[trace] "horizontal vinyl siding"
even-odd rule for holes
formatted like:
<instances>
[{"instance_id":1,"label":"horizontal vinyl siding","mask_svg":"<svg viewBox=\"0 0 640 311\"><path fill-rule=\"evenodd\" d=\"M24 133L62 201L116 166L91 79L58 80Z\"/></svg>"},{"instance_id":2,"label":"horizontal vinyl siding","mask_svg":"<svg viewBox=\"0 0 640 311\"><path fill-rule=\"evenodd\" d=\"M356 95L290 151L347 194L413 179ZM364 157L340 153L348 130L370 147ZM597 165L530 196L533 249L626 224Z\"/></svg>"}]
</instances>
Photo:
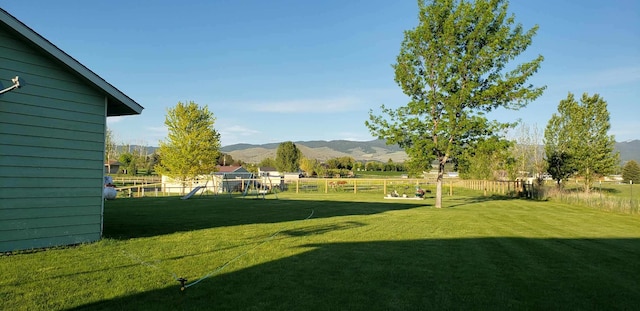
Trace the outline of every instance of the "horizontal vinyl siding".
<instances>
[{"instance_id":1,"label":"horizontal vinyl siding","mask_svg":"<svg viewBox=\"0 0 640 311\"><path fill-rule=\"evenodd\" d=\"M94 215L91 210L87 209L82 205L75 206L65 205L61 207L49 206L42 204L39 208L38 205L31 205L27 208L0 209L0 221L15 220L25 219L29 217L34 213L36 213L42 217L64 217L68 215L83 216L89 216Z\"/></svg>"},{"instance_id":2,"label":"horizontal vinyl siding","mask_svg":"<svg viewBox=\"0 0 640 311\"><path fill-rule=\"evenodd\" d=\"M48 198L52 200L59 198L88 197L93 197L97 194L101 194L100 188L96 192L95 181L91 184L81 184L80 181L71 181L69 185L60 184L54 187L39 187L37 181L33 180L30 186L26 187L20 187L2 188L0 195L3 199L17 199L26 198L30 199L35 198ZM13 207L10 201L3 203L3 208L9 209Z\"/></svg>"},{"instance_id":3,"label":"horizontal vinyl siding","mask_svg":"<svg viewBox=\"0 0 640 311\"><path fill-rule=\"evenodd\" d=\"M93 197L84 198L75 196L72 192L65 192L69 195L65 197L58 195L55 200L45 197L34 197L29 200L25 200L22 198L3 198L2 212L6 215L13 213L12 209L32 209L37 213L36 209L53 208L59 208L74 207L83 208L94 203L94 198ZM96 213L92 210L88 209L82 213ZM13 217L9 215L7 219L12 218L13 220Z\"/></svg>"},{"instance_id":4,"label":"horizontal vinyl siding","mask_svg":"<svg viewBox=\"0 0 640 311\"><path fill-rule=\"evenodd\" d=\"M4 241L22 238L25 235L20 231L23 229L38 228L38 234L33 237L39 238L42 232L48 230L51 232L55 233L55 228L66 228L84 224L91 225L100 221L100 215L74 216L65 215L58 217L51 217L12 219L4 220L0 220L0 228L2 228L3 233L0 237L0 241Z\"/></svg>"},{"instance_id":5,"label":"horizontal vinyl siding","mask_svg":"<svg viewBox=\"0 0 640 311\"><path fill-rule=\"evenodd\" d=\"M94 142L99 141L103 138L103 133L86 132L77 130L58 128L53 128L46 124L40 124L36 125L28 124L18 124L13 120L11 128L5 125L3 134L23 135L27 136L31 133L38 133L39 137L45 137L61 139L65 139L70 136L74 136L77 141L89 141Z\"/></svg>"},{"instance_id":6,"label":"horizontal vinyl siding","mask_svg":"<svg viewBox=\"0 0 640 311\"><path fill-rule=\"evenodd\" d=\"M57 235L53 234L46 237L23 239L25 240L13 240L0 243L5 250L18 250L33 249L65 245L70 245L96 241L100 238L100 234L93 231L94 225L82 227L80 226L72 227L70 231L62 231L63 235ZM90 232L83 233L82 229Z\"/></svg>"},{"instance_id":7,"label":"horizontal vinyl siding","mask_svg":"<svg viewBox=\"0 0 640 311\"><path fill-rule=\"evenodd\" d=\"M0 96L0 251L7 251L63 245L94 241L100 238L102 211L102 193L105 115L105 95L100 93L68 70L58 62L39 53L0 27L0 78L20 76L21 87Z\"/></svg>"}]
</instances>

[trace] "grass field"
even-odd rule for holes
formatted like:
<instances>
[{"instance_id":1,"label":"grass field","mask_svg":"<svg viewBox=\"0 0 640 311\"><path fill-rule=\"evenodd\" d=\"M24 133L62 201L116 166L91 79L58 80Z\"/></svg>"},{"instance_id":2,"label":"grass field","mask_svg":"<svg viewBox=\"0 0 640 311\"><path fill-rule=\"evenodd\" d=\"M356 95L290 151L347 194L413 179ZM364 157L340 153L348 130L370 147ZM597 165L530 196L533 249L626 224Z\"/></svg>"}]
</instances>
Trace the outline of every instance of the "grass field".
<instances>
[{"instance_id":1,"label":"grass field","mask_svg":"<svg viewBox=\"0 0 640 311\"><path fill-rule=\"evenodd\" d=\"M444 209L432 208L433 198L422 201L384 200L380 194L279 194L279 199L261 200L210 196L181 200L176 197L108 200L105 205L104 239L97 243L0 257L0 310L377 310L524 310L631 310L640 307L640 217L557 203L495 197L484 198L473 192L458 191L455 197L444 197ZM187 278L186 289L182 292L177 278Z\"/></svg>"}]
</instances>

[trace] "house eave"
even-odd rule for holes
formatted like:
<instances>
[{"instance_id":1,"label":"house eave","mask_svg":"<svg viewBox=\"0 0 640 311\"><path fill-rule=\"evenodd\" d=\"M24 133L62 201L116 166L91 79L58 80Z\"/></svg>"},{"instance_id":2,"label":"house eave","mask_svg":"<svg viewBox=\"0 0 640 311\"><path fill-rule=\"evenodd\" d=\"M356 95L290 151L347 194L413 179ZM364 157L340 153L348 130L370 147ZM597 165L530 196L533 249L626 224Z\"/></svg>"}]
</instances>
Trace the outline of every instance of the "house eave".
<instances>
[{"instance_id":1,"label":"house eave","mask_svg":"<svg viewBox=\"0 0 640 311\"><path fill-rule=\"evenodd\" d=\"M68 54L63 51L29 27L1 8L0 9L0 21L20 36L63 64L82 78L89 84L103 92L107 98L107 116L115 116L140 114L144 108L132 99L109 83Z\"/></svg>"}]
</instances>

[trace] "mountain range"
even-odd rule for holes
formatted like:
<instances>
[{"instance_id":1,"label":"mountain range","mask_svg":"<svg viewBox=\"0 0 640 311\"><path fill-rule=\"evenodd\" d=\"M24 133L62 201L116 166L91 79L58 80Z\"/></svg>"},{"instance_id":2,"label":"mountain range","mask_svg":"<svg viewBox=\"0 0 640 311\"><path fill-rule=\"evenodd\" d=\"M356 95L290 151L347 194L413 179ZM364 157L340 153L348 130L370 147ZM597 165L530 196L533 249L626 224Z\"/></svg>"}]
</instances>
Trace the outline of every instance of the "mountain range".
<instances>
[{"instance_id":1,"label":"mountain range","mask_svg":"<svg viewBox=\"0 0 640 311\"><path fill-rule=\"evenodd\" d=\"M407 155L401 148L396 145L390 146L386 145L384 140L360 141L336 140L330 141L298 141L294 143L301 151L305 157L323 161L328 159L347 156L356 160L388 162L390 158L394 162L403 162L407 159ZM248 163L257 163L266 158L275 158L277 149L280 143L258 144L235 144L222 147L221 151L230 155L235 159L241 160ZM614 149L620 153L620 161L623 164L630 160L634 160L640 164L640 140L634 140L623 142L616 142Z\"/></svg>"},{"instance_id":2,"label":"mountain range","mask_svg":"<svg viewBox=\"0 0 640 311\"><path fill-rule=\"evenodd\" d=\"M351 157L357 160L388 162L390 158L394 162L403 162L407 159L407 155L398 145L390 146L386 145L384 140L360 141L336 140L330 141L298 141L294 143L305 157L322 161L334 158L343 157ZM259 145L247 144L238 144L221 147L221 151L230 155L235 159L241 160L248 163L258 163L266 158L275 158L279 142Z\"/></svg>"}]
</instances>

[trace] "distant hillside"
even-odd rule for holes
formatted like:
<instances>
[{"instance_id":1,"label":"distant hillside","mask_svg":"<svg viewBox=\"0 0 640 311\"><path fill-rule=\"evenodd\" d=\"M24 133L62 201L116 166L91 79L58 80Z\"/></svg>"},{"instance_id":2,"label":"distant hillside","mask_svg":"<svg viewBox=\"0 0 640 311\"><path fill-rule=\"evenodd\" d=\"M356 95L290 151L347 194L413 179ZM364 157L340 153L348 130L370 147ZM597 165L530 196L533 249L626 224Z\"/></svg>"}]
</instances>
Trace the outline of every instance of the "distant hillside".
<instances>
[{"instance_id":1,"label":"distant hillside","mask_svg":"<svg viewBox=\"0 0 640 311\"><path fill-rule=\"evenodd\" d=\"M321 160L325 160L338 157L349 156L357 160L373 160L386 162L390 159L395 162L404 162L407 158L406 153L396 145L394 146L387 146L384 140L376 140L361 142L357 141L337 140L332 141L302 141L294 142L306 157ZM230 154L234 159L238 159L250 163L257 163L268 157L275 158L279 143L272 143L268 144L257 145L247 144L238 144L221 147L221 151ZM640 140L634 140L625 142L617 142L614 149L620 152L621 165L630 160L634 160L640 164Z\"/></svg>"},{"instance_id":2,"label":"distant hillside","mask_svg":"<svg viewBox=\"0 0 640 311\"><path fill-rule=\"evenodd\" d=\"M388 162L389 158L394 162L404 162L407 158L406 153L396 145L394 146L387 146L384 140L360 141L335 140L333 141L302 141L294 142L301 151L305 157L321 160L325 160L338 157L349 156L357 160ZM231 155L234 159L238 159L248 163L258 163L266 158L275 158L277 149L280 143L258 144L235 144L222 147L221 151ZM634 140L623 142L617 142L615 148L620 154L621 165L630 160L634 160L640 164L640 140ZM158 147L142 147L146 148L147 154L152 154ZM130 151L139 150L141 146L131 145Z\"/></svg>"},{"instance_id":3,"label":"distant hillside","mask_svg":"<svg viewBox=\"0 0 640 311\"><path fill-rule=\"evenodd\" d=\"M332 141L299 141L294 143L301 151L305 157L322 160L346 156L352 157L357 160L362 160L387 162L390 158L393 162L404 162L407 158L406 153L397 146L387 146L383 140L375 140L362 142L358 141L338 140ZM257 163L266 158L275 158L277 149L280 143L271 143L269 144L256 145L246 144L238 144L221 147L221 151L230 154L234 159L238 159L250 163Z\"/></svg>"},{"instance_id":4,"label":"distant hillside","mask_svg":"<svg viewBox=\"0 0 640 311\"><path fill-rule=\"evenodd\" d=\"M620 160L623 165L630 160L634 160L640 164L640 140L631 140L633 141L620 142L616 142L615 149L620 152Z\"/></svg>"}]
</instances>

